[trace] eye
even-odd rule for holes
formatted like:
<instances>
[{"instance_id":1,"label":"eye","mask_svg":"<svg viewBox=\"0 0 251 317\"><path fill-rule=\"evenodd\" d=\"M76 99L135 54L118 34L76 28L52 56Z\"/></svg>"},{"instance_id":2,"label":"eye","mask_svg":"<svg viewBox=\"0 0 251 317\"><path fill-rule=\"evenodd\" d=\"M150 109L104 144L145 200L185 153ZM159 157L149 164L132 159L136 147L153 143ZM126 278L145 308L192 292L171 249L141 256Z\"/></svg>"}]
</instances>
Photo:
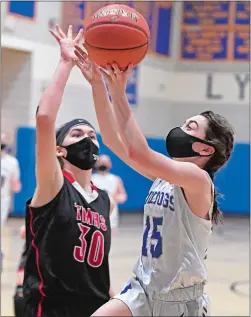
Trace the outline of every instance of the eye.
<instances>
[{"instance_id":1,"label":"eye","mask_svg":"<svg viewBox=\"0 0 251 317\"><path fill-rule=\"evenodd\" d=\"M74 133L73 132L72 137L77 137L77 138L81 136L81 134L79 133Z\"/></svg>"},{"instance_id":2,"label":"eye","mask_svg":"<svg viewBox=\"0 0 251 317\"><path fill-rule=\"evenodd\" d=\"M186 127L188 131L189 130L196 130L197 128L197 126L195 122L189 122Z\"/></svg>"}]
</instances>

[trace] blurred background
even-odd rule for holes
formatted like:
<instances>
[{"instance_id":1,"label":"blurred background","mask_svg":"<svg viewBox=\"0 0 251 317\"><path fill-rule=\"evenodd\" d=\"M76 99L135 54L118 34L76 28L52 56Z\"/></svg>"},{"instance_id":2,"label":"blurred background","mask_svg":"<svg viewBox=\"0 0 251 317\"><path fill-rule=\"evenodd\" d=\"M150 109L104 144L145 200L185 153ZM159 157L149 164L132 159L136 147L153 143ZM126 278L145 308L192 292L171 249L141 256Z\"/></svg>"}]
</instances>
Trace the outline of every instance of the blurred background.
<instances>
[{"instance_id":1,"label":"blurred background","mask_svg":"<svg viewBox=\"0 0 251 317\"><path fill-rule=\"evenodd\" d=\"M216 228L208 258L209 277L209 294L212 298L213 315L224 316L249 316L249 300L248 296L249 282L249 240L250 184L249 99L250 76L249 72L250 52L250 1L244 1L137 1L77 1L73 2L35 1L1 1L1 78L2 86L1 129L8 137L8 151L19 161L22 189L13 196L10 218L1 233L1 241L4 257L2 280L2 316L13 316L12 297L14 293L16 271L23 243L18 236L19 227L24 223L25 201L32 196L35 186L35 114L40 97L51 78L59 58L59 46L47 30L59 23L65 31L70 23L76 32L85 25L88 17L102 6L113 3L122 3L133 7L145 17L151 30L151 46L145 60L133 70L127 86L127 92L134 115L152 148L166 155L165 138L170 129L183 123L186 118L205 110L212 110L226 117L234 127L236 134L236 141L233 154L227 166L216 175L217 190L225 196L219 200L219 205L225 216L225 225ZM123 182L127 197L125 203L119 205L120 224L115 237L111 256L112 268L111 276L117 292L131 275L132 267L139 253L141 241L143 204L151 183L128 167L103 145L100 137L101 153L109 156L112 163L111 172L120 177ZM99 130L93 104L90 86L83 79L78 69L74 69L67 84L57 123L58 125L77 117L83 117L90 121ZM125 252L119 253L125 246Z\"/></svg>"}]
</instances>

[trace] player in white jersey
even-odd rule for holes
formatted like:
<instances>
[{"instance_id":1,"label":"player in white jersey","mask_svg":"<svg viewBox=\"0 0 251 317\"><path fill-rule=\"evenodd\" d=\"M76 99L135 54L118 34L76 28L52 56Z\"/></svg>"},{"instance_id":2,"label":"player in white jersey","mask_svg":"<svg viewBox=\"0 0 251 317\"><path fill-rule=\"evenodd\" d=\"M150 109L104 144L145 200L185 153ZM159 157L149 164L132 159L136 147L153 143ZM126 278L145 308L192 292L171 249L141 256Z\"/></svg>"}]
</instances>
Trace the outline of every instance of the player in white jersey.
<instances>
[{"instance_id":1,"label":"player in white jersey","mask_svg":"<svg viewBox=\"0 0 251 317\"><path fill-rule=\"evenodd\" d=\"M9 212L11 205L12 193L19 192L21 188L20 177L20 172L18 160L14 157L6 152L5 150L7 146L7 138L5 133L2 133L1 136L1 227L2 229L8 217Z\"/></svg>"},{"instance_id":2,"label":"player in white jersey","mask_svg":"<svg viewBox=\"0 0 251 317\"><path fill-rule=\"evenodd\" d=\"M8 141L5 133L2 133L1 136L1 232L6 221L10 210L12 198L12 193L19 192L21 188L20 177L19 164L16 158L6 152L7 145ZM0 271L2 271L2 259L3 255L1 250L0 259Z\"/></svg>"},{"instance_id":3,"label":"player in white jersey","mask_svg":"<svg viewBox=\"0 0 251 317\"><path fill-rule=\"evenodd\" d=\"M131 66L125 72L121 72L116 64L107 65L107 72L99 69L91 62L81 48L76 47L76 53L79 59L78 66L92 87L94 102L103 141L114 153L135 170L154 181L149 193L145 201L144 214L144 228L141 254L134 270L135 276L129 280L122 292L96 311L93 316L205 316L210 315L210 306L207 297L204 293L204 286L207 280L207 271L203 262L208 247L213 223L217 223L219 215L216 199L216 193L212 182L214 173L226 163L232 152L234 141L232 128L225 118L210 111L205 111L186 120L182 125L171 130L168 134L166 140L166 148L172 159L151 149L134 118L129 105L125 91L127 79ZM110 103L101 73L106 79L112 102Z\"/></svg>"},{"instance_id":4,"label":"player in white jersey","mask_svg":"<svg viewBox=\"0 0 251 317\"><path fill-rule=\"evenodd\" d=\"M119 224L119 211L118 204L123 204L127 199L127 194L122 180L119 176L109 173L112 167L112 163L110 157L106 155L100 155L95 167L96 172L92 176L92 180L95 186L99 188L108 192L113 198L116 203L113 211L110 217L110 223L112 229L118 228Z\"/></svg>"}]
</instances>

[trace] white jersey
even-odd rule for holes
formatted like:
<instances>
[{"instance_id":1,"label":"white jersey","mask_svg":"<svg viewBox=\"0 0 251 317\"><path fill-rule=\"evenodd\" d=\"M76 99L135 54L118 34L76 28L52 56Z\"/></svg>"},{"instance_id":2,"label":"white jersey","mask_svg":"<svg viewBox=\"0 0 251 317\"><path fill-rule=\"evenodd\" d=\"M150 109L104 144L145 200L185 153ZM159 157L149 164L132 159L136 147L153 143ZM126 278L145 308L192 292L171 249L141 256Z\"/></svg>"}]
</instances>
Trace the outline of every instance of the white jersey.
<instances>
[{"instance_id":1,"label":"white jersey","mask_svg":"<svg viewBox=\"0 0 251 317\"><path fill-rule=\"evenodd\" d=\"M9 208L10 210L11 198L11 181L13 177L19 179L20 174L19 165L19 164L16 158L6 153L2 153L1 156L1 224L3 225L8 216Z\"/></svg>"},{"instance_id":2,"label":"white jersey","mask_svg":"<svg viewBox=\"0 0 251 317\"><path fill-rule=\"evenodd\" d=\"M118 187L118 177L110 173L108 173L104 175L98 174L100 173L96 173L92 175L92 180L95 186L103 190L108 191L106 192L112 195L112 196L115 195ZM110 218L111 228L115 228L119 226L118 225L119 219L118 221L119 216L118 207L116 203L115 205Z\"/></svg>"},{"instance_id":3,"label":"white jersey","mask_svg":"<svg viewBox=\"0 0 251 317\"><path fill-rule=\"evenodd\" d=\"M19 179L20 175L19 165L18 160L14 157L6 153L5 153L1 155L1 198L11 197L11 180L13 177L17 179Z\"/></svg>"},{"instance_id":4,"label":"white jersey","mask_svg":"<svg viewBox=\"0 0 251 317\"><path fill-rule=\"evenodd\" d=\"M169 183L158 178L153 184L146 199L144 209L144 227L142 251L141 255L134 269L134 272L141 282L151 290L160 293L166 293L173 289L188 287L198 283L205 283L207 279L207 271L204 264L204 260L208 247L212 229L212 225L211 220L207 220L200 218L193 213L188 205L180 187ZM213 207L213 202L209 210L210 218Z\"/></svg>"}]
</instances>

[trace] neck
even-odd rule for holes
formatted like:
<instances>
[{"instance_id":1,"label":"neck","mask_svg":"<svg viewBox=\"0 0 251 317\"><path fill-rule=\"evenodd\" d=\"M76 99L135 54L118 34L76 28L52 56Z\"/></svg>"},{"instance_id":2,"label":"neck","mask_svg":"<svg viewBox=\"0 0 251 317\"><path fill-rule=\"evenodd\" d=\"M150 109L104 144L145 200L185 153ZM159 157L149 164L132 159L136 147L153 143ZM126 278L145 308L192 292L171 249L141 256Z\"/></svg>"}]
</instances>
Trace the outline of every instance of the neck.
<instances>
[{"instance_id":1,"label":"neck","mask_svg":"<svg viewBox=\"0 0 251 317\"><path fill-rule=\"evenodd\" d=\"M107 171L98 171L98 175L99 174L103 176L107 175L109 172Z\"/></svg>"},{"instance_id":2,"label":"neck","mask_svg":"<svg viewBox=\"0 0 251 317\"><path fill-rule=\"evenodd\" d=\"M70 166L67 164L64 169L65 170L71 174L74 178L81 186L84 190L88 192L92 192L91 181L92 169L90 170L82 170L74 166Z\"/></svg>"}]
</instances>

